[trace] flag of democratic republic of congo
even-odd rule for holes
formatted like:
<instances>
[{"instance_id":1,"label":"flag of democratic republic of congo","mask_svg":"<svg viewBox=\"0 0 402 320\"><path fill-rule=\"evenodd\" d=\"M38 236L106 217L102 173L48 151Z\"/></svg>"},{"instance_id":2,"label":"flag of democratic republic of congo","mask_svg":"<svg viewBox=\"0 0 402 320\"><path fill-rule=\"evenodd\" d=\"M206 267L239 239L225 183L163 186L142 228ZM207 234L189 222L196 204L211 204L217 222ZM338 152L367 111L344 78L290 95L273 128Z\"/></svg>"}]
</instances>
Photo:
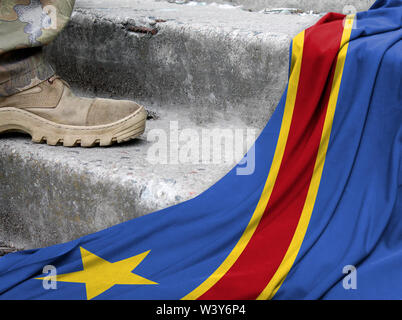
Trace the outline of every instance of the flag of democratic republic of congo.
<instances>
[{"instance_id":1,"label":"flag of democratic republic of congo","mask_svg":"<svg viewBox=\"0 0 402 320\"><path fill-rule=\"evenodd\" d=\"M292 41L288 85L274 114L255 143L255 173L250 175L236 175L237 166L211 188L192 200L115 226L64 244L10 254L0 259L0 299L317 299L402 299L402 157L402 0L378 0L369 11L347 16L334 13L327 14L316 24L297 35ZM43 285L44 266L55 266L57 290L45 289Z\"/></svg>"}]
</instances>

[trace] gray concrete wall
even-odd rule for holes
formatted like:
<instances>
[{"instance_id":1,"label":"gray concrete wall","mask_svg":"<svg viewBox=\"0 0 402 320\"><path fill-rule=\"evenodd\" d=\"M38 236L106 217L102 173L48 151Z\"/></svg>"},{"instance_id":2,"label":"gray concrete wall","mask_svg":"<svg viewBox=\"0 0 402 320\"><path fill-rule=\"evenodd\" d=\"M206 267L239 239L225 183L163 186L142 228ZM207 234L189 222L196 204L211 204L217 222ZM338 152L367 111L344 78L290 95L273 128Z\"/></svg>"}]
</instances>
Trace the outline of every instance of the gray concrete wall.
<instances>
[{"instance_id":1,"label":"gray concrete wall","mask_svg":"<svg viewBox=\"0 0 402 320\"><path fill-rule=\"evenodd\" d=\"M318 16L282 15L274 14L270 15L246 12L237 8L229 11L206 7L198 8L161 3L148 7L147 11L123 9L106 9L102 10L77 8L69 25L56 41L47 50L47 54L59 73L75 86L86 88L99 95L137 99L146 99L149 103L161 106L178 104L191 106L199 116L199 121L210 118L210 113L216 110L236 113L250 124L263 126L276 106L285 87L287 78L289 46L292 37L318 20ZM158 29L157 35L145 34L129 31L133 26ZM154 22L162 18L167 22ZM126 12L130 18L126 19Z\"/></svg>"},{"instance_id":2,"label":"gray concrete wall","mask_svg":"<svg viewBox=\"0 0 402 320\"><path fill-rule=\"evenodd\" d=\"M246 9L257 11L267 8L298 8L306 12L312 11L317 12L336 12L343 13L346 8L354 7L358 11L363 11L368 10L375 1L371 0L339 0L335 1L327 0L196 0L200 2L205 2L230 3L234 5L242 5Z\"/></svg>"}]
</instances>

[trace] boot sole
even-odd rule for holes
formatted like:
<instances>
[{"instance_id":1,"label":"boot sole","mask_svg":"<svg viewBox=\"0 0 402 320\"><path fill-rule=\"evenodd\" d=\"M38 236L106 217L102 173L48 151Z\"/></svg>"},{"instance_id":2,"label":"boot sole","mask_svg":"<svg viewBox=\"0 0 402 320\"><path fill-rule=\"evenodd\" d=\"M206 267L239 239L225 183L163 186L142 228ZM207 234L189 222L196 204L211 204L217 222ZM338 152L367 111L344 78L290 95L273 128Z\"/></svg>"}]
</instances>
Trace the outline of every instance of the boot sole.
<instances>
[{"instance_id":1,"label":"boot sole","mask_svg":"<svg viewBox=\"0 0 402 320\"><path fill-rule=\"evenodd\" d=\"M46 142L49 146L62 145L66 147L72 147L79 146L83 147L104 146L108 146L114 143L120 143L134 139L142 134L145 130L145 126L147 115L146 110L142 107L134 113L116 122L104 125L94 126L78 126L64 125L53 122L21 109L13 108L0 108L0 133L14 131L23 132L28 134L32 137L32 141L38 143Z\"/></svg>"}]
</instances>

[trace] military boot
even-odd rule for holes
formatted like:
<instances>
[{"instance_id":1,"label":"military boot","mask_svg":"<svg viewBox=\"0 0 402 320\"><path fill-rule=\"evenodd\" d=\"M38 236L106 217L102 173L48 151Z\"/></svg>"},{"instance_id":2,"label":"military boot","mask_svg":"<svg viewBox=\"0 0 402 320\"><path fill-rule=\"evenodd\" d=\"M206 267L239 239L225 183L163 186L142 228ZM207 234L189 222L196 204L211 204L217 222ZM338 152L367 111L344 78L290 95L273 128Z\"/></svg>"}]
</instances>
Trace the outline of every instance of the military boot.
<instances>
[{"instance_id":1,"label":"military boot","mask_svg":"<svg viewBox=\"0 0 402 320\"><path fill-rule=\"evenodd\" d=\"M84 98L75 96L67 83L57 76L53 77L33 87L10 96L0 98L0 133L10 131L16 131L28 133L34 142L46 142L50 145L57 145L91 147L96 145L107 146L115 142L119 143L136 138L145 131L146 111L143 107L131 101L94 98L96 99Z\"/></svg>"}]
</instances>

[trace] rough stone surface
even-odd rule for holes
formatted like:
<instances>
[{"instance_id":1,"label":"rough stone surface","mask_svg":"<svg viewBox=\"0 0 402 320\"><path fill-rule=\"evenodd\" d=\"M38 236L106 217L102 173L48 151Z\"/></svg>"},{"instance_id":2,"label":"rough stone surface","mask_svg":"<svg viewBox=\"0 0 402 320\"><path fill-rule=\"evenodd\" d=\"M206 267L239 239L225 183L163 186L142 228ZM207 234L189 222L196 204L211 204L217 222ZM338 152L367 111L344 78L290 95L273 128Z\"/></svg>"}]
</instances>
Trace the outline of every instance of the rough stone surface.
<instances>
[{"instance_id":1,"label":"rough stone surface","mask_svg":"<svg viewBox=\"0 0 402 320\"><path fill-rule=\"evenodd\" d=\"M335 1L331 0L196 0L200 3L217 3L228 4L236 6L242 6L243 9L248 10L257 11L265 9L282 8L295 8L300 9L305 12L331 12L348 13L349 10L363 11L368 10L375 1L373 0L339 0ZM191 3L192 1L184 0L169 0L169 2L186 3Z\"/></svg>"},{"instance_id":2,"label":"rough stone surface","mask_svg":"<svg viewBox=\"0 0 402 320\"><path fill-rule=\"evenodd\" d=\"M0 242L0 257L1 257L5 255L13 252L18 251L18 249L10 247L8 244L3 244L5 243Z\"/></svg>"},{"instance_id":3,"label":"rough stone surface","mask_svg":"<svg viewBox=\"0 0 402 320\"><path fill-rule=\"evenodd\" d=\"M242 153L247 152L246 135L247 126L238 119L218 119L202 126L197 126L191 119L189 114L181 110L173 111L171 107L168 113L161 111L159 120L148 120L146 131L143 136L131 142L106 148L93 148L89 149L54 147L43 144L32 144L28 136L12 134L0 135L0 241L16 248L35 248L68 241L186 200L196 196L213 184L229 171L237 162L225 159L226 151L223 146L226 141L223 137L216 145L211 141L211 161L203 162L201 156L186 160L179 155L178 162L170 152L170 141L176 137L180 139L178 152L184 152L184 147L202 147L202 141L185 141L181 135L184 130L190 130L201 139L203 130L216 128L229 129L234 134L235 129L244 130L244 141L237 140ZM162 152L166 149L167 161L156 161L150 149L156 142L158 133L155 129L166 133L167 143L158 142ZM222 159L214 164L212 146L222 146ZM254 128L248 128L254 130L254 135L248 135L252 142L259 131ZM174 131L174 125L178 127L177 136Z\"/></svg>"},{"instance_id":4,"label":"rough stone surface","mask_svg":"<svg viewBox=\"0 0 402 320\"><path fill-rule=\"evenodd\" d=\"M212 117L215 111L235 114L251 125L264 126L277 104L284 89L288 73L288 55L291 38L318 20L319 15L284 15L247 12L236 8L228 9L212 6L191 6L149 1L104 1L98 2L77 0L77 7L71 22L55 43L48 48L47 53L60 74L77 87L85 88L99 95L135 99L145 99L150 103L160 106L180 104L190 106L199 117L199 122ZM157 29L157 34L139 32L140 28Z\"/></svg>"}]
</instances>

